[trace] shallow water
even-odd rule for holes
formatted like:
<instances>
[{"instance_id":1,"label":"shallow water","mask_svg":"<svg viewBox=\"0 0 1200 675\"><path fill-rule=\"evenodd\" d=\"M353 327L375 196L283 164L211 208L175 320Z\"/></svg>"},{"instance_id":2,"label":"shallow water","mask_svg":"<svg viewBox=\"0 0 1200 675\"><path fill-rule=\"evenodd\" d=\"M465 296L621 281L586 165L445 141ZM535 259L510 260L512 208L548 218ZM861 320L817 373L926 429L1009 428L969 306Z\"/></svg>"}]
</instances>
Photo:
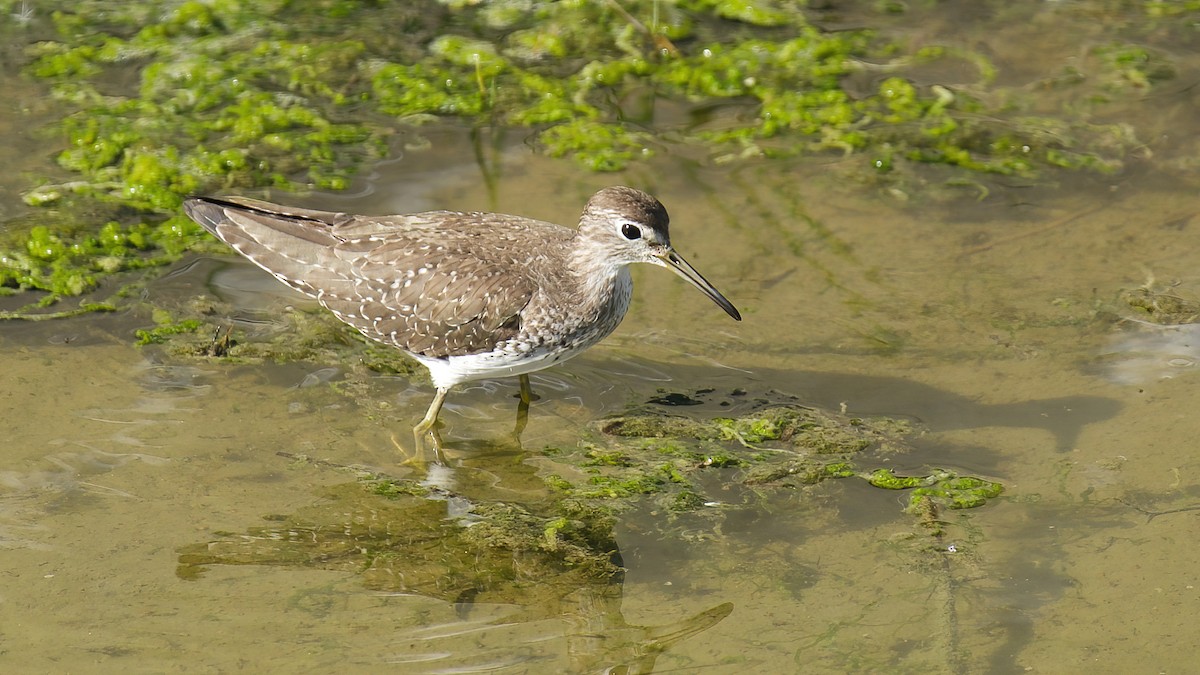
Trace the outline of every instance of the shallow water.
<instances>
[{"instance_id":1,"label":"shallow water","mask_svg":"<svg viewBox=\"0 0 1200 675\"><path fill-rule=\"evenodd\" d=\"M729 602L732 615L672 645L651 661L661 672L1183 672L1191 668L1190 645L1197 591L1191 540L1200 506L1196 451L1194 342L1189 328L1150 328L1119 320L1119 293L1154 279L1189 297L1199 293L1200 214L1195 173L1133 170L1109 179L1069 178L1048 187L991 179L988 198L895 199L843 179L843 159L708 168L671 156L623 175L590 175L530 154L517 135L481 145L494 170L483 180L468 133L429 129L433 151L415 151L379 167L349 194L272 198L333 209L378 213L438 208L500 210L569 224L594 189L617 181L646 188L668 205L676 247L744 312L740 325L670 273L639 268L633 308L618 332L584 356L532 377L538 394L519 447L509 440L515 414L515 381L483 382L454 391L443 414L451 478L464 493L520 501L536 498L541 448L574 444L586 422L667 390L779 391L824 409L912 418L920 430L911 453L875 457L900 472L945 467L1002 481L1006 494L978 509L944 514L946 533L933 549L899 494L842 481L773 494L713 519L672 519L648 507L623 516L614 533L627 573L615 590L547 581L545 590L470 602L372 584L349 549L318 563L274 559L258 565L208 565L198 576L182 573L179 552L300 520L332 527L364 516L335 492L349 477L322 464L297 464L280 452L403 474L395 445L428 404L429 386L391 376L372 380L373 405L320 386L341 376L326 364L242 365L191 362L133 345L132 330L148 322L136 313L0 328L0 439L0 543L5 670L12 672L300 671L549 672L594 670L643 658L650 627L677 623ZM190 259L149 289L150 298L183 297L206 290L265 320L296 298L233 257ZM1171 98L1151 107L1168 112L1196 103L1194 60ZM993 37L997 60L1014 50L1011 26ZM979 37L983 19L958 16ZM1174 132L1196 138L1195 119ZM1033 65L1010 54L1016 71Z\"/></svg>"}]
</instances>

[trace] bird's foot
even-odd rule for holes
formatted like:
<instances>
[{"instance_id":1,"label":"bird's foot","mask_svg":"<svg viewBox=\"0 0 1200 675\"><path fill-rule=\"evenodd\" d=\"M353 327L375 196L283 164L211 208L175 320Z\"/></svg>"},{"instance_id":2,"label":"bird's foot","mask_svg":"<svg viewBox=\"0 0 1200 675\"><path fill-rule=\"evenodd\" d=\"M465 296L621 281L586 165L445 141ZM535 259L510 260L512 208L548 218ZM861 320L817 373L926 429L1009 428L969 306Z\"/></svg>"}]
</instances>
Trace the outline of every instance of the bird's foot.
<instances>
[{"instance_id":1,"label":"bird's foot","mask_svg":"<svg viewBox=\"0 0 1200 675\"><path fill-rule=\"evenodd\" d=\"M440 436L436 430L424 430L414 427L412 448L406 446L394 433L389 436L393 445L402 457L400 464L412 467L419 470L424 470L433 464L444 464L444 460Z\"/></svg>"}]
</instances>

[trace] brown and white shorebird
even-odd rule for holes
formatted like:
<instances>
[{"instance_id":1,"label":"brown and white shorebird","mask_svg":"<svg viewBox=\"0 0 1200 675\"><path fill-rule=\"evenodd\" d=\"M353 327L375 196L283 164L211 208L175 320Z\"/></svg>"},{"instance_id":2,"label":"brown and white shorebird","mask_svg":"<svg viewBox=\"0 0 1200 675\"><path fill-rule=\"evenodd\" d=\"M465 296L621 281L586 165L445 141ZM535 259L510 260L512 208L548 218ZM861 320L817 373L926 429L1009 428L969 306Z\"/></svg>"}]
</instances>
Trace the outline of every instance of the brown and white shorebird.
<instances>
[{"instance_id":1,"label":"brown and white shorebird","mask_svg":"<svg viewBox=\"0 0 1200 675\"><path fill-rule=\"evenodd\" d=\"M433 430L448 390L457 384L477 379L521 375L523 395L528 393L527 374L576 356L614 331L628 310L633 289L628 264L647 263L667 267L686 279L739 322L740 312L671 247L666 208L650 194L620 185L601 190L588 200L576 229L518 216L490 213L437 211L391 216L364 216L296 208L243 198L190 197L183 206L188 216L278 280L309 296L369 338L402 349L428 368L437 392L425 416L413 430L419 446L423 435Z\"/></svg>"}]
</instances>

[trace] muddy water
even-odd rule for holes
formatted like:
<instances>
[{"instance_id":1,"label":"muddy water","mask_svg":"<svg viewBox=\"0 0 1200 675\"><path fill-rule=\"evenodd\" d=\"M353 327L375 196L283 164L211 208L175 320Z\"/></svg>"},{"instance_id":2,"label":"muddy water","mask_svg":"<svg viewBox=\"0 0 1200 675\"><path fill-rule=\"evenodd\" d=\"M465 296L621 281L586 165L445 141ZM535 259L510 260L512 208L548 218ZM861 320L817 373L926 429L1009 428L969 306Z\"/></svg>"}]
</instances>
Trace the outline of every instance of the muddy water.
<instances>
[{"instance_id":1,"label":"muddy water","mask_svg":"<svg viewBox=\"0 0 1200 675\"><path fill-rule=\"evenodd\" d=\"M775 496L760 507L732 513L720 529L677 537L659 513L632 513L616 530L627 573L617 604L620 618L602 626L613 642L637 643L629 627L671 624L723 602L734 602L733 616L658 657L657 667L722 672L893 668L953 672L1057 671L1080 668L1180 670L1184 657L1153 645L1192 629L1186 618L1196 596L1190 540L1198 504L1192 411L1197 379L1158 330L1119 330L1097 313L1150 274L1195 290L1200 227L1193 196L1126 183L1022 194L1022 200L912 207L837 186L828 165L774 165L718 171L672 162L618 178L574 175L514 148L501 152L494 200L483 187L465 146L448 137L434 140L449 151L384 166L358 196L325 197L333 207L385 212L440 204L505 210L568 222L590 191L611 179L647 186L670 207L677 247L743 309L746 321L736 325L692 289L658 269L636 271L636 304L617 335L573 362L534 377L540 394L521 442L527 453L567 441L583 421L652 396L659 388L778 389L832 410L912 417L925 429L915 452L888 459L899 471L942 465L1002 481L1007 495L975 511L953 514L945 551L926 551L896 493L840 484ZM129 318L112 316L5 330L1 539L4 544L7 663L26 670L189 669L374 667L390 662L428 673L502 665L513 671L570 668L578 662L581 609L509 626L510 605L482 605L469 613L445 599L372 592L355 573L282 565L214 566L196 580L176 576L177 550L322 503L324 487L345 482L345 475L293 465L279 450L402 473L391 438L398 420L419 418L430 391L399 379L379 378L377 394L395 410L387 419L320 387L299 387L319 366L197 365L131 346ZM445 414L447 445L460 480L516 494L527 488L503 460L517 455L502 442L514 418L513 383L488 381L455 393ZM201 259L151 289L164 294L215 288L249 306L289 301L253 291L265 280L235 260Z\"/></svg>"},{"instance_id":2,"label":"muddy water","mask_svg":"<svg viewBox=\"0 0 1200 675\"><path fill-rule=\"evenodd\" d=\"M422 413L431 391L423 383L379 376L372 384L375 406L312 383L340 377L325 364L245 365L193 363L131 344L142 317L124 313L34 326L0 325L0 558L0 662L8 672L252 671L557 672L636 662L651 627L669 625L730 601L732 616L662 652L653 665L664 672L1186 672L1195 638L1197 483L1195 342L1186 328L1161 329L1120 320L1119 292L1153 281L1185 296L1199 296L1200 209L1192 170L1136 172L1109 179L1070 179L1042 188L991 180L984 201L946 194L935 184L903 201L844 180L843 160L708 168L671 156L621 176L595 176L531 155L516 137L482 144L486 177L465 131L426 131L434 151L412 151L368 175L350 195L295 197L294 202L370 213L429 208L492 209L570 223L591 191L618 181L652 190L671 210L675 245L742 310L746 321L736 324L691 288L659 269L635 270L635 305L618 333L587 354L533 378L540 398L517 447L511 440L514 382L484 382L455 391L443 415L453 480L465 489L518 499L534 490L540 448L573 443L581 424L666 389L779 390L824 408L912 418L920 430L911 453L875 458L903 472L941 466L1003 482L1006 495L976 510L946 514L946 535L932 548L897 494L845 482L775 494L706 528L645 509L622 518L615 533L627 573L616 595L585 588L562 590L554 612L529 613L541 595L478 603L372 589L352 565L212 565L195 577L179 573L179 551L302 513L343 508L327 491L346 482L346 474L292 462L280 451L403 474L394 443ZM200 258L148 289L152 298L215 292L247 312L274 312L295 301L237 259ZM1160 107L1169 112L1196 101L1183 89Z\"/></svg>"}]
</instances>

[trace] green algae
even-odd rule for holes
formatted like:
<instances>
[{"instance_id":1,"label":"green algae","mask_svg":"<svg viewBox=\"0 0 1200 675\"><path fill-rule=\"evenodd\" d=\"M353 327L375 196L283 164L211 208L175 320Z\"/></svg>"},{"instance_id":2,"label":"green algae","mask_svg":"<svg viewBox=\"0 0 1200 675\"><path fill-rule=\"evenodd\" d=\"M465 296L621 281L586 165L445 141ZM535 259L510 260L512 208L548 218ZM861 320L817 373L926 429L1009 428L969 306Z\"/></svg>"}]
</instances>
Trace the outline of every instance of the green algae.
<instances>
[{"instance_id":1,"label":"green algae","mask_svg":"<svg viewBox=\"0 0 1200 675\"><path fill-rule=\"evenodd\" d=\"M608 418L600 422L600 430L606 435L631 438L679 438L706 439L716 436L715 430L701 422L682 416L650 415L640 415L635 414Z\"/></svg>"},{"instance_id":2,"label":"green algae","mask_svg":"<svg viewBox=\"0 0 1200 675\"><path fill-rule=\"evenodd\" d=\"M262 186L343 189L353 168L366 158L382 156L382 132L362 123L334 120L334 108L350 104L341 91L345 71L365 50L352 40L291 42L280 31L285 14L297 19L295 8L227 2L163 2L133 7L86 1L51 16L62 41L33 44L27 73L45 80L67 113L58 126L65 148L57 155L59 165L80 178L64 183L44 183L25 192L25 201L32 206L56 208L70 220L25 230L25 239L0 248L0 289L45 291L41 306L94 289L103 275L169 264L207 239L201 229L177 211L186 194ZM95 203L145 215L97 227L81 221L98 208ZM138 86L123 89L112 84L112 75L127 70L137 63ZM258 21L272 15L277 23L273 31ZM317 2L309 11L325 11Z\"/></svg>"},{"instance_id":3,"label":"green algae","mask_svg":"<svg viewBox=\"0 0 1200 675\"><path fill-rule=\"evenodd\" d=\"M747 485L778 485L782 486L815 485L830 478L847 478L858 475L854 465L848 461L822 462L809 459L792 459L779 464L762 464L751 467L744 475L743 482Z\"/></svg>"},{"instance_id":4,"label":"green algae","mask_svg":"<svg viewBox=\"0 0 1200 675\"><path fill-rule=\"evenodd\" d=\"M799 450L821 454L853 453L865 449L885 436L905 433L906 423L900 420L864 420L856 417L837 422L826 414L809 408L793 407L770 407L753 415L736 418L719 418L703 421L677 416L633 414L614 417L602 421L599 426L605 434L622 437L641 438L688 438L704 441L734 441L743 446L752 447L773 441L784 441ZM735 463L737 459L719 454L705 455L710 465L722 466Z\"/></svg>"},{"instance_id":5,"label":"green algae","mask_svg":"<svg viewBox=\"0 0 1200 675\"><path fill-rule=\"evenodd\" d=\"M1200 300L1184 297L1176 293L1174 288L1162 286L1151 281L1144 286L1120 292L1119 300L1122 305L1135 311L1138 317L1162 325L1178 325L1195 323L1200 320Z\"/></svg>"},{"instance_id":6,"label":"green algae","mask_svg":"<svg viewBox=\"0 0 1200 675\"><path fill-rule=\"evenodd\" d=\"M872 486L893 490L912 490L910 497L910 509L917 513L931 501L947 509L969 509L984 505L989 500L998 497L1003 491L1003 486L999 483L971 476L960 476L951 471L936 469L926 476L899 476L890 470L882 468L871 472L866 479Z\"/></svg>"},{"instance_id":7,"label":"green algae","mask_svg":"<svg viewBox=\"0 0 1200 675\"><path fill-rule=\"evenodd\" d=\"M61 107L59 165L73 180L44 180L24 193L28 204L74 214L96 202L120 209L129 244L117 251L91 247L100 226L70 215L41 233L10 226L25 237L0 248L0 289L45 291L44 304L94 290L104 275L167 264L200 244L200 233L176 212L186 194L263 189L343 189L362 163L387 155L388 140L402 128L436 117L478 125L529 128L536 148L596 171L617 170L660 152L664 143L702 148L715 162L833 152L850 154L883 185L896 184L913 163L946 165L969 172L1032 176L1047 168L1116 171L1138 139L1130 127L1090 123L1088 112L1128 90L1144 91L1172 78L1175 71L1167 53L1137 44L1112 43L1095 48L1096 73L1064 74L1052 86L1079 90L1087 104L1079 118L1051 119L1029 113L1034 107L1021 91L991 90L996 70L984 55L957 47L925 46L913 53L868 30L821 31L798 4L758 0L691 0L675 2L570 3L506 0L484 3L245 3L234 0L118 3L90 0L49 12L58 39L30 45L25 73L45 83ZM953 88L920 84L905 68L945 60L967 61L977 69L978 81ZM741 111L717 124L691 124L665 114L658 102ZM870 91L850 93L845 83L869 65L891 73ZM1175 20L1183 10L1140 2L1145 21ZM51 260L30 256L31 247Z\"/></svg>"},{"instance_id":8,"label":"green algae","mask_svg":"<svg viewBox=\"0 0 1200 675\"><path fill-rule=\"evenodd\" d=\"M431 488L412 481L377 477L372 477L364 481L366 489L370 492L383 497L392 498L408 497L412 496L421 497L429 496Z\"/></svg>"},{"instance_id":9,"label":"green algae","mask_svg":"<svg viewBox=\"0 0 1200 675\"><path fill-rule=\"evenodd\" d=\"M153 316L155 327L150 329L139 329L134 332L138 345L157 344L167 342L170 336L182 334L194 334L204 325L200 319L185 319L177 320L172 317L170 313L164 310L155 310Z\"/></svg>"},{"instance_id":10,"label":"green algae","mask_svg":"<svg viewBox=\"0 0 1200 675\"><path fill-rule=\"evenodd\" d=\"M50 222L41 217L28 218L29 226L23 235L10 232L5 238L5 245L0 245L0 294L13 294L22 290L43 291L43 298L27 308L46 307L65 296L75 296L95 290L105 276L128 271L162 266L175 261L187 250L205 240L200 227L181 215L154 224L141 220L125 225L111 219L93 230L87 222Z\"/></svg>"},{"instance_id":11,"label":"green algae","mask_svg":"<svg viewBox=\"0 0 1200 675\"><path fill-rule=\"evenodd\" d=\"M911 499L915 504L917 500L929 498L949 509L968 509L978 507L999 496L1003 491L1002 484L971 476L959 476L947 471L937 470L928 478L930 484L913 490Z\"/></svg>"},{"instance_id":12,"label":"green algae","mask_svg":"<svg viewBox=\"0 0 1200 675\"><path fill-rule=\"evenodd\" d=\"M617 512L645 499L674 514L700 512L746 490L765 494L773 490L817 485L827 480L860 479L877 488L914 490L912 499L933 499L947 508L973 508L1000 494L1001 484L936 469L926 476L900 477L885 467L869 471L859 468L875 456L902 453L908 449L904 439L915 430L908 420L845 416L799 405L762 402L750 411L735 417L698 418L664 414L652 409L637 409L595 423L596 435L581 441L579 448L549 448L545 454L557 463L571 467L571 471L553 472L544 477L547 486L564 497L603 504Z\"/></svg>"},{"instance_id":13,"label":"green algae","mask_svg":"<svg viewBox=\"0 0 1200 675\"><path fill-rule=\"evenodd\" d=\"M595 448L587 451L587 458L584 463L586 466L629 466L632 461L630 457L620 449L607 449Z\"/></svg>"},{"instance_id":14,"label":"green algae","mask_svg":"<svg viewBox=\"0 0 1200 675\"><path fill-rule=\"evenodd\" d=\"M894 489L894 490L915 488L923 484L924 478L920 477L903 477L897 476L889 469L881 468L874 471L868 476L868 482L873 486L885 489Z\"/></svg>"}]
</instances>

